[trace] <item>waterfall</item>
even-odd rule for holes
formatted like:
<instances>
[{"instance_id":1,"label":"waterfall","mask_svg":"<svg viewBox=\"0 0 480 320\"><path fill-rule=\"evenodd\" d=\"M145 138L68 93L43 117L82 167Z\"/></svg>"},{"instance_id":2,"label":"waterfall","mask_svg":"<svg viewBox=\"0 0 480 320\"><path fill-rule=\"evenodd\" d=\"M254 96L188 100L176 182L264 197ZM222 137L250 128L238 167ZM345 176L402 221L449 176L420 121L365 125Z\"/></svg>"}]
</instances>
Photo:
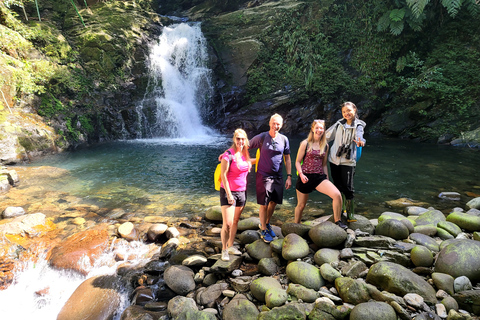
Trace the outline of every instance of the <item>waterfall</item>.
<instances>
[{"instance_id":1,"label":"waterfall","mask_svg":"<svg viewBox=\"0 0 480 320\"><path fill-rule=\"evenodd\" d=\"M203 136L210 136L214 132L202 124L201 113L206 108L213 91L210 78L211 72L206 63L208 58L206 41L201 31L200 23L191 24L181 23L164 28L159 40L151 46L148 60L149 78L149 83L146 96L139 107L142 119L142 137L194 138L198 139Z\"/></svg>"}]
</instances>

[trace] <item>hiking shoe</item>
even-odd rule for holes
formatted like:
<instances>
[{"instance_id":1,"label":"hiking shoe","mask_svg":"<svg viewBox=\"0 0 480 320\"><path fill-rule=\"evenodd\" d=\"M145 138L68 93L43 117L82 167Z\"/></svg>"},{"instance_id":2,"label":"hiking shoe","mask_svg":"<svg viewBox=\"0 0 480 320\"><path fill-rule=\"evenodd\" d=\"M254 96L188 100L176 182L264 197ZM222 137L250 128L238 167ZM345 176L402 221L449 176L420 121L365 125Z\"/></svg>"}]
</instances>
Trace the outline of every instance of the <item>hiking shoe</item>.
<instances>
[{"instance_id":1,"label":"hiking shoe","mask_svg":"<svg viewBox=\"0 0 480 320\"><path fill-rule=\"evenodd\" d=\"M232 246L227 249L228 254L236 255L240 255L243 253L240 250L233 246Z\"/></svg>"},{"instance_id":2,"label":"hiking shoe","mask_svg":"<svg viewBox=\"0 0 480 320\"><path fill-rule=\"evenodd\" d=\"M345 230L346 229L349 227L340 220L339 220L335 222L335 224Z\"/></svg>"},{"instance_id":3,"label":"hiking shoe","mask_svg":"<svg viewBox=\"0 0 480 320\"><path fill-rule=\"evenodd\" d=\"M269 243L274 240L273 239L269 232L267 231L269 230L261 230L261 237L265 243Z\"/></svg>"},{"instance_id":4,"label":"hiking shoe","mask_svg":"<svg viewBox=\"0 0 480 320\"><path fill-rule=\"evenodd\" d=\"M266 229L268 233L269 233L272 238L273 239L277 238L277 237L270 224L271 223L267 223L266 225ZM261 231L261 224L259 224L259 228Z\"/></svg>"},{"instance_id":5,"label":"hiking shoe","mask_svg":"<svg viewBox=\"0 0 480 320\"><path fill-rule=\"evenodd\" d=\"M221 260L224 261L228 261L230 260L228 250L222 250Z\"/></svg>"}]
</instances>

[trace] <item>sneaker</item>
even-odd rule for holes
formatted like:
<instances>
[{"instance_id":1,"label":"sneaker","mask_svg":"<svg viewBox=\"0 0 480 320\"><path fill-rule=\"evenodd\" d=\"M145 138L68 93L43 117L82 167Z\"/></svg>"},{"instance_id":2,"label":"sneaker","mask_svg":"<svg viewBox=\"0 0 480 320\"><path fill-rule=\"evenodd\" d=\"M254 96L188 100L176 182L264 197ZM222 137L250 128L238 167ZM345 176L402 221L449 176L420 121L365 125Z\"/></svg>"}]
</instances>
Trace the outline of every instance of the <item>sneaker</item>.
<instances>
[{"instance_id":1,"label":"sneaker","mask_svg":"<svg viewBox=\"0 0 480 320\"><path fill-rule=\"evenodd\" d=\"M228 250L222 250L221 260L224 261L228 261L230 260Z\"/></svg>"},{"instance_id":2,"label":"sneaker","mask_svg":"<svg viewBox=\"0 0 480 320\"><path fill-rule=\"evenodd\" d=\"M339 220L334 223L340 227L345 230L346 229L349 227L340 220Z\"/></svg>"},{"instance_id":3,"label":"sneaker","mask_svg":"<svg viewBox=\"0 0 480 320\"><path fill-rule=\"evenodd\" d=\"M273 241L273 239L269 232L267 231L269 230L261 230L261 238L262 238L264 242L269 243L272 241Z\"/></svg>"},{"instance_id":4,"label":"sneaker","mask_svg":"<svg viewBox=\"0 0 480 320\"><path fill-rule=\"evenodd\" d=\"M243 253L240 250L233 246L229 247L227 251L228 253L229 254L236 255L240 255Z\"/></svg>"},{"instance_id":5,"label":"sneaker","mask_svg":"<svg viewBox=\"0 0 480 320\"><path fill-rule=\"evenodd\" d=\"M277 238L277 237L270 224L271 223L267 223L266 225L266 229L268 233L269 233L272 238L273 239ZM258 225L260 230L261 230L261 224Z\"/></svg>"}]
</instances>

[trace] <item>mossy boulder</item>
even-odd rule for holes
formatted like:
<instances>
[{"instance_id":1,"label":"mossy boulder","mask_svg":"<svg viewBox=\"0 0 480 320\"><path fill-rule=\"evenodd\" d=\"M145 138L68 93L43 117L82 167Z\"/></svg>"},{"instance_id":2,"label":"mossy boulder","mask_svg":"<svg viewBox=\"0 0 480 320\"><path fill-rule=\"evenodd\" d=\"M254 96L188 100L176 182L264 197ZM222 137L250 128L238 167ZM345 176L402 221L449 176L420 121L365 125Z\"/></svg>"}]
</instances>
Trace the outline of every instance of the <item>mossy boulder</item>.
<instances>
[{"instance_id":1,"label":"mossy boulder","mask_svg":"<svg viewBox=\"0 0 480 320\"><path fill-rule=\"evenodd\" d=\"M381 289L400 296L403 296L408 293L416 293L423 297L426 302L433 304L437 302L436 293L433 287L421 277L405 267L391 262L378 262L371 266L367 276L366 281Z\"/></svg>"},{"instance_id":2,"label":"mossy boulder","mask_svg":"<svg viewBox=\"0 0 480 320\"><path fill-rule=\"evenodd\" d=\"M434 239L429 236L419 233L413 233L408 237L413 241L418 244L426 247L432 251L437 252L439 251L439 247L438 243Z\"/></svg>"},{"instance_id":3,"label":"mossy boulder","mask_svg":"<svg viewBox=\"0 0 480 320\"><path fill-rule=\"evenodd\" d=\"M340 277L335 280L335 287L339 295L344 302L352 304L357 304L369 301L373 298L371 292L373 288L373 292L377 291L370 285L360 280L347 277Z\"/></svg>"},{"instance_id":4,"label":"mossy boulder","mask_svg":"<svg viewBox=\"0 0 480 320\"><path fill-rule=\"evenodd\" d=\"M446 220L445 216L441 211L437 210L432 210L425 212L422 214L415 220L417 225L431 225L436 226L439 222L444 221Z\"/></svg>"},{"instance_id":5,"label":"mossy boulder","mask_svg":"<svg viewBox=\"0 0 480 320\"><path fill-rule=\"evenodd\" d=\"M257 260L260 260L264 258L271 258L273 253L272 249L269 244L265 243L262 239L260 239L246 246L247 253L253 258Z\"/></svg>"},{"instance_id":6,"label":"mossy boulder","mask_svg":"<svg viewBox=\"0 0 480 320\"><path fill-rule=\"evenodd\" d=\"M297 234L291 233L286 235L283 241L282 250L282 257L286 260L294 260L303 258L309 254L309 247L307 241Z\"/></svg>"},{"instance_id":7,"label":"mossy boulder","mask_svg":"<svg viewBox=\"0 0 480 320\"><path fill-rule=\"evenodd\" d=\"M335 224L329 221L327 221L313 227L309 232L309 236L316 245L321 248L333 248L338 246L344 243L347 238L347 232Z\"/></svg>"},{"instance_id":8,"label":"mossy boulder","mask_svg":"<svg viewBox=\"0 0 480 320\"><path fill-rule=\"evenodd\" d=\"M455 224L459 227L466 230L471 232L476 231L480 231L480 217L475 215L469 215L471 214L455 211L454 211L447 216L446 221L451 222Z\"/></svg>"},{"instance_id":9,"label":"mossy boulder","mask_svg":"<svg viewBox=\"0 0 480 320\"><path fill-rule=\"evenodd\" d=\"M287 276L291 282L296 283L315 290L319 290L325 283L324 279L322 277L318 268L312 265L302 261L295 261L288 264L286 271Z\"/></svg>"},{"instance_id":10,"label":"mossy boulder","mask_svg":"<svg viewBox=\"0 0 480 320\"><path fill-rule=\"evenodd\" d=\"M238 315L241 314L243 320L256 320L258 316L259 312L257 308L254 303L250 301L242 294L237 294L225 307L223 311L223 319L228 320L233 320L238 319Z\"/></svg>"},{"instance_id":11,"label":"mossy boulder","mask_svg":"<svg viewBox=\"0 0 480 320\"><path fill-rule=\"evenodd\" d=\"M459 226L454 223L449 221L442 221L437 224L437 228L438 228L442 229L446 231L454 237L455 237L462 232L462 231ZM448 216L447 219L448 220Z\"/></svg>"},{"instance_id":12,"label":"mossy boulder","mask_svg":"<svg viewBox=\"0 0 480 320\"><path fill-rule=\"evenodd\" d=\"M273 288L276 289L281 290L282 288L281 284L275 279L270 277L262 277L252 281L252 282L250 286L250 290L252 294L256 299L260 301L265 302L265 295L268 290Z\"/></svg>"},{"instance_id":13,"label":"mossy boulder","mask_svg":"<svg viewBox=\"0 0 480 320\"><path fill-rule=\"evenodd\" d=\"M353 309L350 314L350 320L369 320L373 319L392 320L396 320L397 316L394 308L387 303L383 302L371 301L373 302L367 302L356 305Z\"/></svg>"},{"instance_id":14,"label":"mossy boulder","mask_svg":"<svg viewBox=\"0 0 480 320\"><path fill-rule=\"evenodd\" d=\"M319 296L318 292L315 290L308 288L305 287L299 284L290 283L287 290L287 293L305 302L311 303L315 301Z\"/></svg>"},{"instance_id":15,"label":"mossy boulder","mask_svg":"<svg viewBox=\"0 0 480 320\"><path fill-rule=\"evenodd\" d=\"M412 261L415 266L420 267L431 267L434 261L432 252L427 248L423 246L415 246L411 251L410 256Z\"/></svg>"},{"instance_id":16,"label":"mossy boulder","mask_svg":"<svg viewBox=\"0 0 480 320\"><path fill-rule=\"evenodd\" d=\"M375 230L375 234L390 237L396 240L400 240L407 239L409 234L409 231L406 225L399 220L393 219L385 219L377 225Z\"/></svg>"},{"instance_id":17,"label":"mossy boulder","mask_svg":"<svg viewBox=\"0 0 480 320\"><path fill-rule=\"evenodd\" d=\"M267 307L270 308L278 307L284 305L288 298L288 295L286 291L282 289L275 288L271 288L266 292L265 297L265 302Z\"/></svg>"},{"instance_id":18,"label":"mossy boulder","mask_svg":"<svg viewBox=\"0 0 480 320\"><path fill-rule=\"evenodd\" d=\"M473 282L480 281L480 242L478 241L464 239L466 240L455 241L443 248L438 255L435 265L435 272L439 272L448 274L455 278L457 277L464 276L468 277Z\"/></svg>"},{"instance_id":19,"label":"mossy boulder","mask_svg":"<svg viewBox=\"0 0 480 320\"><path fill-rule=\"evenodd\" d=\"M326 248L322 248L315 253L314 258L315 263L320 266L326 263L338 262L340 260L339 255L340 257L340 251L335 249Z\"/></svg>"}]
</instances>

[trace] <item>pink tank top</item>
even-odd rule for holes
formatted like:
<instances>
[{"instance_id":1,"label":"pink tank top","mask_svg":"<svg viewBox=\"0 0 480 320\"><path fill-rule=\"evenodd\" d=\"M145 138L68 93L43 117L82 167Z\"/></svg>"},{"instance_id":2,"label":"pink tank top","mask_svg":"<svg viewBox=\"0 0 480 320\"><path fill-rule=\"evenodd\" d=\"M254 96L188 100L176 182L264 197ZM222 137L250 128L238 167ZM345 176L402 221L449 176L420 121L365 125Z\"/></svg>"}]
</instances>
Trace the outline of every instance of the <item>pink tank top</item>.
<instances>
[{"instance_id":1,"label":"pink tank top","mask_svg":"<svg viewBox=\"0 0 480 320\"><path fill-rule=\"evenodd\" d=\"M306 152L306 154L304 158L304 161L301 167L302 167L302 172L311 174L312 173L324 174L323 169L323 163L325 156L325 152L321 154L320 155L320 150L315 150L311 150Z\"/></svg>"}]
</instances>

